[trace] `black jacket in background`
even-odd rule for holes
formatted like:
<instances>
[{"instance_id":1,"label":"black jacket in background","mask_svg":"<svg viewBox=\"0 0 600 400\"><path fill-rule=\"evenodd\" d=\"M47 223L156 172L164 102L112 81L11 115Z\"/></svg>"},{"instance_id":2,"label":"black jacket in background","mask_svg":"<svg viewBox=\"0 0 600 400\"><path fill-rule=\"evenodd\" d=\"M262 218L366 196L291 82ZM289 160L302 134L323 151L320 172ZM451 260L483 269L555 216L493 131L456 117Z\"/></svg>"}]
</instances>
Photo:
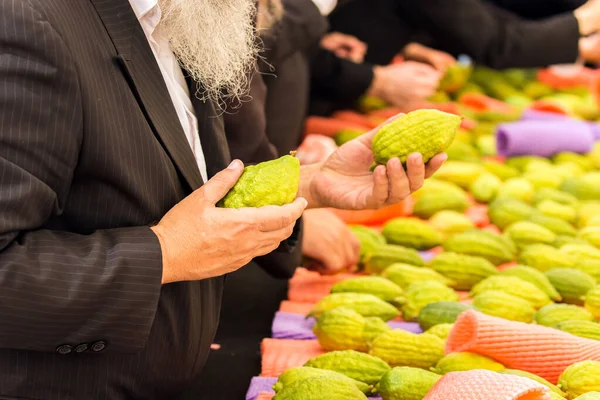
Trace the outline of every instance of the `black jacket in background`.
<instances>
[{"instance_id":1,"label":"black jacket in background","mask_svg":"<svg viewBox=\"0 0 600 400\"><path fill-rule=\"evenodd\" d=\"M437 48L455 55L468 54L475 62L499 69L514 67L542 67L547 65L574 62L578 55L579 30L577 21L571 12L536 21L527 20L505 10L480 0L352 0L342 4L332 13L329 20L333 30L353 34L370 45L366 60L379 64L386 64L414 38L415 34L425 30L434 40Z\"/></svg>"}]
</instances>

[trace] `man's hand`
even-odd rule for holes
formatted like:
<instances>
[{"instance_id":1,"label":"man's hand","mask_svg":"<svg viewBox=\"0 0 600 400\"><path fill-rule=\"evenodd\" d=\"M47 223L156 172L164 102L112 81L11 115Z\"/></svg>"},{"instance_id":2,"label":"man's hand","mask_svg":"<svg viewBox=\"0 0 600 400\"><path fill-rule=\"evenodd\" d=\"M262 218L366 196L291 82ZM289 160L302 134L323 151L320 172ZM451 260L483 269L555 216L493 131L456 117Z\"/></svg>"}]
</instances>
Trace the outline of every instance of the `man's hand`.
<instances>
[{"instance_id":1,"label":"man's hand","mask_svg":"<svg viewBox=\"0 0 600 400\"><path fill-rule=\"evenodd\" d=\"M586 3L574 11L574 15L578 22L579 29L582 36L587 36L594 33L600 31L600 0L588 0Z\"/></svg>"},{"instance_id":2,"label":"man's hand","mask_svg":"<svg viewBox=\"0 0 600 400\"><path fill-rule=\"evenodd\" d=\"M374 79L368 94L378 97L392 105L398 107L409 110L416 104L420 104L427 98L433 95L437 91L442 74L429 65L412 61L408 61L400 64L391 65L382 67L375 67L374 72Z\"/></svg>"},{"instance_id":3,"label":"man's hand","mask_svg":"<svg viewBox=\"0 0 600 400\"><path fill-rule=\"evenodd\" d=\"M318 261L324 268L324 270L317 270L322 274L334 274L338 272L356 267L359 260L360 246L360 242L343 221L330 211L323 209L314 209L305 211L303 218L304 224L304 235L302 253L306 256Z\"/></svg>"},{"instance_id":4,"label":"man's hand","mask_svg":"<svg viewBox=\"0 0 600 400\"><path fill-rule=\"evenodd\" d=\"M597 64L600 63L600 34L597 33L587 37L580 38L579 43L580 57L586 62Z\"/></svg>"},{"instance_id":5,"label":"man's hand","mask_svg":"<svg viewBox=\"0 0 600 400\"><path fill-rule=\"evenodd\" d=\"M367 45L355 37L337 32L333 32L324 36L321 40L321 47L332 52L341 58L347 59L356 63L362 63L367 50Z\"/></svg>"},{"instance_id":6,"label":"man's hand","mask_svg":"<svg viewBox=\"0 0 600 400\"><path fill-rule=\"evenodd\" d=\"M445 52L430 48L417 43L410 43L403 49L403 55L405 59L426 63L432 66L441 73L445 72L447 68L457 63L457 60L451 55Z\"/></svg>"},{"instance_id":7,"label":"man's hand","mask_svg":"<svg viewBox=\"0 0 600 400\"><path fill-rule=\"evenodd\" d=\"M399 158L390 159L386 166L378 165L372 173L370 169L374 161L371 144L378 128L343 145L334 153L323 164L303 167L303 178L300 186L299 195L308 199L311 208L328 207L342 209L360 210L365 209L376 209L400 202L423 185L424 180L434 174L447 159L447 155L443 153L436 155L425 166L421 155L417 153L408 156L406 173Z\"/></svg>"},{"instance_id":8,"label":"man's hand","mask_svg":"<svg viewBox=\"0 0 600 400\"><path fill-rule=\"evenodd\" d=\"M276 249L280 243L291 235L296 221L302 214L307 204L306 200L299 198L292 203L281 207L269 206L260 208L232 209L216 208L216 204L235 184L243 172L243 164L235 160L227 169L222 171L170 210L156 226L152 227L160 242L163 258L163 284L182 281L199 280L222 275L236 270L251 261L255 257L267 254Z\"/></svg>"}]
</instances>

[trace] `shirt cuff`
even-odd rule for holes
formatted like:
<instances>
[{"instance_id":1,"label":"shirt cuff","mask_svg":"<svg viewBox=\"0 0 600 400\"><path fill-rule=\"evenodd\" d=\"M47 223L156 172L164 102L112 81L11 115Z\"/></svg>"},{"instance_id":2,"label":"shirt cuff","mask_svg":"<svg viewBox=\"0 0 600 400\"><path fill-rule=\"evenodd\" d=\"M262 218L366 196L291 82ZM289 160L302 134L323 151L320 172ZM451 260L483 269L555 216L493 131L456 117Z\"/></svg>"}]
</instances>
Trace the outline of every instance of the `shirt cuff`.
<instances>
[{"instance_id":1,"label":"shirt cuff","mask_svg":"<svg viewBox=\"0 0 600 400\"><path fill-rule=\"evenodd\" d=\"M322 15L329 15L335 8L337 4L337 0L312 0L314 4L318 7Z\"/></svg>"}]
</instances>

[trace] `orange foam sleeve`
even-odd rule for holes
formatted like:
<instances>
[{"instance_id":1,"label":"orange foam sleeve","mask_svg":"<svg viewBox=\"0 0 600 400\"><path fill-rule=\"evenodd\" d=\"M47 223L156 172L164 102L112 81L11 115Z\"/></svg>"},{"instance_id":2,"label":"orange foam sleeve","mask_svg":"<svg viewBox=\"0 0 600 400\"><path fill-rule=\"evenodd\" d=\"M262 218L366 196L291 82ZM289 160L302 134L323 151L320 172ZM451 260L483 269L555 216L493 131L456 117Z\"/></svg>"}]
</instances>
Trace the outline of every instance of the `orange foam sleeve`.
<instances>
[{"instance_id":1,"label":"orange foam sleeve","mask_svg":"<svg viewBox=\"0 0 600 400\"><path fill-rule=\"evenodd\" d=\"M510 321L495 317L485 315L470 309L461 314L457 320L447 340L446 347L446 353L460 352L473 352L493 358L508 368L523 370L540 376L551 382L556 383L561 373L569 366L580 361L589 360L600 361L600 341L580 338L564 332L543 326Z\"/></svg>"},{"instance_id":2,"label":"orange foam sleeve","mask_svg":"<svg viewBox=\"0 0 600 400\"><path fill-rule=\"evenodd\" d=\"M454 372L446 374L437 382L424 399L425 400L496 400L500 399L505 400L551 400L549 389L543 385L530 379L483 370L474 370L466 372Z\"/></svg>"},{"instance_id":3,"label":"orange foam sleeve","mask_svg":"<svg viewBox=\"0 0 600 400\"><path fill-rule=\"evenodd\" d=\"M302 366L311 359L326 352L322 349L317 340L293 340L264 338L261 344L262 362L261 376L268 377L279 377L280 374L290 368Z\"/></svg>"},{"instance_id":4,"label":"orange foam sleeve","mask_svg":"<svg viewBox=\"0 0 600 400\"><path fill-rule=\"evenodd\" d=\"M275 393L261 392L257 398L255 399L258 400L272 400L275 395Z\"/></svg>"},{"instance_id":5,"label":"orange foam sleeve","mask_svg":"<svg viewBox=\"0 0 600 400\"><path fill-rule=\"evenodd\" d=\"M352 278L357 277L356 274L345 273L323 276L316 272L309 271L304 268L298 268L292 278L289 282L288 297L290 301L306 303L316 303L329 294L332 286L338 282Z\"/></svg>"},{"instance_id":6,"label":"orange foam sleeve","mask_svg":"<svg viewBox=\"0 0 600 400\"><path fill-rule=\"evenodd\" d=\"M380 225L394 218L408 216L412 214L415 202L413 198L409 196L399 203L394 205L375 210L348 210L332 209L333 212L341 219L348 224L359 225Z\"/></svg>"},{"instance_id":7,"label":"orange foam sleeve","mask_svg":"<svg viewBox=\"0 0 600 400\"><path fill-rule=\"evenodd\" d=\"M301 303L289 301L285 300L280 303L279 311L284 312L302 315L304 316L308 315L310 311L311 311L315 304L309 303Z\"/></svg>"}]
</instances>

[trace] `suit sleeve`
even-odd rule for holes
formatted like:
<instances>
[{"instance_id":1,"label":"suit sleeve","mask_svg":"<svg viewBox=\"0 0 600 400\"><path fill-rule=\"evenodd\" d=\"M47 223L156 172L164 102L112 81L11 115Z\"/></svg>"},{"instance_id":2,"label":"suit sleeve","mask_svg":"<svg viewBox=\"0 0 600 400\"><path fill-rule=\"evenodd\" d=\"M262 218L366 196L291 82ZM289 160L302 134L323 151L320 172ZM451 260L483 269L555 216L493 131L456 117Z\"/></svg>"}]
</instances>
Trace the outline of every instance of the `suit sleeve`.
<instances>
[{"instance_id":1,"label":"suit sleeve","mask_svg":"<svg viewBox=\"0 0 600 400\"><path fill-rule=\"evenodd\" d=\"M544 20L532 21L516 17L478 0L455 0L450 6L446 0L421 0L418 7L409 1L398 1L400 14L407 16L413 21L414 26L426 26L440 48L454 54L468 54L475 62L499 69L517 67L539 67L576 61L578 54L579 29L577 21L572 13L561 14Z\"/></svg>"},{"instance_id":2,"label":"suit sleeve","mask_svg":"<svg viewBox=\"0 0 600 400\"><path fill-rule=\"evenodd\" d=\"M52 352L62 344L74 345L106 341L106 351L129 352L140 350L145 346L154 318L160 293L162 268L160 245L149 227L134 227L98 231L85 235L46 229L53 217L61 214L69 202L69 189L77 168L79 148L83 140L82 127L83 119L79 85L74 61L61 37L44 17L23 0L0 1L0 316L0 347Z\"/></svg>"}]
</instances>

